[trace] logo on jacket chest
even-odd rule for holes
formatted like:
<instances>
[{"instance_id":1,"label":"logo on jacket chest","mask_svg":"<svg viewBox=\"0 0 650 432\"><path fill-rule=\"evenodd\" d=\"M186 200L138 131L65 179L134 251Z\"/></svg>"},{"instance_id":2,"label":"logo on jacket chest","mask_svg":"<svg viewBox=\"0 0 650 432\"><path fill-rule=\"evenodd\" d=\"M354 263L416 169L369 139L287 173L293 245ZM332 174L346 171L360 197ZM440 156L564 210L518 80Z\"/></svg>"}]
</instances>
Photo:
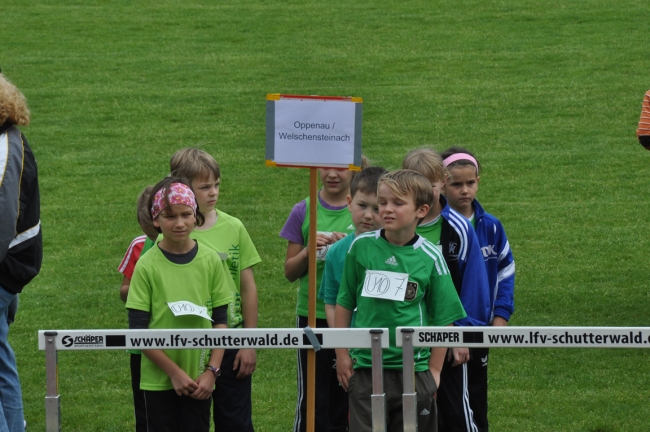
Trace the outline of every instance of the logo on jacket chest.
<instances>
[{"instance_id":1,"label":"logo on jacket chest","mask_svg":"<svg viewBox=\"0 0 650 432\"><path fill-rule=\"evenodd\" d=\"M452 258L457 259L458 255L458 244L450 241L448 244L449 248L449 256Z\"/></svg>"},{"instance_id":2,"label":"logo on jacket chest","mask_svg":"<svg viewBox=\"0 0 650 432\"><path fill-rule=\"evenodd\" d=\"M481 247L481 250L484 258L496 257L497 256L497 252L495 249L495 245L486 245L488 246Z\"/></svg>"}]
</instances>

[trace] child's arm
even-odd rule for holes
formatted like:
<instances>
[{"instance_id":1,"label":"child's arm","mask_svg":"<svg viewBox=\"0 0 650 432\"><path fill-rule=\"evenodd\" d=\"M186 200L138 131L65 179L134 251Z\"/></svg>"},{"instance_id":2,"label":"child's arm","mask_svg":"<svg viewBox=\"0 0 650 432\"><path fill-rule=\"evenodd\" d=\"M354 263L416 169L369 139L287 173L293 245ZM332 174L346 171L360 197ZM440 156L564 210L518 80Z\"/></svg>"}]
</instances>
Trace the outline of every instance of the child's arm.
<instances>
[{"instance_id":1,"label":"child's arm","mask_svg":"<svg viewBox=\"0 0 650 432\"><path fill-rule=\"evenodd\" d=\"M308 249L301 244L296 243L289 241L287 247L285 262L285 277L289 282L293 282L305 274L308 268Z\"/></svg>"},{"instance_id":2,"label":"child's arm","mask_svg":"<svg viewBox=\"0 0 650 432\"><path fill-rule=\"evenodd\" d=\"M195 399L204 400L210 398L215 386L215 381L218 379L214 372L207 368L196 379L195 381L198 386L196 390L190 396ZM227 328L228 316L228 305L225 304L212 309L212 316L213 324L212 328ZM207 365L217 369L221 367L224 353L224 349L212 349ZM232 282L231 278L227 280Z\"/></svg>"},{"instance_id":3,"label":"child's arm","mask_svg":"<svg viewBox=\"0 0 650 432\"><path fill-rule=\"evenodd\" d=\"M494 316L492 326L507 326L511 315L514 311L514 293L515 271L515 264L511 249L504 230L502 224L497 221L496 225L498 261L497 266L497 291L494 303Z\"/></svg>"},{"instance_id":4,"label":"child's arm","mask_svg":"<svg viewBox=\"0 0 650 432\"><path fill-rule=\"evenodd\" d=\"M309 248L305 247L301 244L290 241L288 241L287 250L285 261L285 277L291 282L296 281L306 273L308 269ZM317 236L317 248L333 243L335 241L329 236L319 233Z\"/></svg>"},{"instance_id":5,"label":"child's arm","mask_svg":"<svg viewBox=\"0 0 650 432\"><path fill-rule=\"evenodd\" d=\"M197 387L195 391L190 395L192 398L202 400L209 399L214 389L217 378L214 373L210 369L206 369L196 380ZM218 369L221 367L224 353L224 349L212 349L209 360L208 365ZM213 328L227 328L227 324L218 324L213 326Z\"/></svg>"},{"instance_id":6,"label":"child's arm","mask_svg":"<svg viewBox=\"0 0 650 432\"><path fill-rule=\"evenodd\" d=\"M437 387L439 388L440 384L440 376L444 361L447 348L443 347L437 347L431 349L431 354L428 365L431 373L434 378ZM449 327L453 326L453 323L448 325ZM463 348L461 349L467 350L467 348ZM469 353L467 356L469 357Z\"/></svg>"},{"instance_id":7,"label":"child's arm","mask_svg":"<svg viewBox=\"0 0 650 432\"><path fill-rule=\"evenodd\" d=\"M248 267L240 272L240 285L242 301L242 314L244 319L243 328L257 328L258 318L258 295L252 267ZM234 360L233 367L235 369L240 368L236 378L244 378L253 374L256 368L256 351L253 349L240 349Z\"/></svg>"},{"instance_id":8,"label":"child's arm","mask_svg":"<svg viewBox=\"0 0 650 432\"><path fill-rule=\"evenodd\" d=\"M325 306L325 310L327 323L330 328L335 328L335 317L336 305L334 304L327 304L326 302Z\"/></svg>"},{"instance_id":9,"label":"child's arm","mask_svg":"<svg viewBox=\"0 0 650 432\"><path fill-rule=\"evenodd\" d=\"M320 286L318 294L318 298L324 301L327 323L330 328L334 328L335 322L336 298L338 294L340 286L340 280L342 277L342 273L345 257L344 255L342 258L337 255L338 250L336 245L330 249L324 268ZM341 261L340 267L341 271L337 274L335 263Z\"/></svg>"},{"instance_id":10,"label":"child's arm","mask_svg":"<svg viewBox=\"0 0 650 432\"><path fill-rule=\"evenodd\" d=\"M349 380L353 373L352 361L350 357L348 349L344 348L340 348L335 350L337 359L336 363L338 380L345 391L348 391ZM335 328L349 328L350 326L352 315L352 310L347 309L342 306L337 304L335 314Z\"/></svg>"},{"instance_id":11,"label":"child's arm","mask_svg":"<svg viewBox=\"0 0 650 432\"><path fill-rule=\"evenodd\" d=\"M126 303L128 295L131 279L126 276L123 276L123 279L122 284L120 288L120 297L123 302Z\"/></svg>"}]
</instances>

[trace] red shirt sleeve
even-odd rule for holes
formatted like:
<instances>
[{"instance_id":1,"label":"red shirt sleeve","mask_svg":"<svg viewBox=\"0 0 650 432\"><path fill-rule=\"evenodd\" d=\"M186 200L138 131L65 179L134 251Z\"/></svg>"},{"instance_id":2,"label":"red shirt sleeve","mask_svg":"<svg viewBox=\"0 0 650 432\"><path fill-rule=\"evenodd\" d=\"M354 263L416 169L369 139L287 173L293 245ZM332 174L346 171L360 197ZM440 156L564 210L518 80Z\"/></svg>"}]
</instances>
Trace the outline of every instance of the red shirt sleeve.
<instances>
[{"instance_id":1,"label":"red shirt sleeve","mask_svg":"<svg viewBox=\"0 0 650 432\"><path fill-rule=\"evenodd\" d=\"M129 279L132 279L133 272L136 264L141 254L144 244L145 244L146 236L140 236L132 241L126 252L122 261L117 270Z\"/></svg>"}]
</instances>

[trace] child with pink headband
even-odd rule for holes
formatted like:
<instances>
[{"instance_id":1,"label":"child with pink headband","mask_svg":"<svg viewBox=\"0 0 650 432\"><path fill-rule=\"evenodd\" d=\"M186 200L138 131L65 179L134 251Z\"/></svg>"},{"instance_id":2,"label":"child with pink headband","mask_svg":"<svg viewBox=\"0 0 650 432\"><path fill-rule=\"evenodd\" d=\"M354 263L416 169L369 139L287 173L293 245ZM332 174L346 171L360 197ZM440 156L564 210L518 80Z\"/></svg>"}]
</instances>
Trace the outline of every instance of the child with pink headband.
<instances>
[{"instance_id":1,"label":"child with pink headband","mask_svg":"<svg viewBox=\"0 0 650 432\"><path fill-rule=\"evenodd\" d=\"M452 147L441 153L447 174L443 189L450 207L467 218L474 226L482 253L488 277L491 300L489 326L506 326L514 309L514 287L515 265L512 253L504 228L498 219L485 211L475 198L480 180L480 165L472 153L462 147ZM478 431L488 431L488 425L488 348L472 348L471 359L467 366L469 389L469 402Z\"/></svg>"},{"instance_id":2,"label":"child with pink headband","mask_svg":"<svg viewBox=\"0 0 650 432\"><path fill-rule=\"evenodd\" d=\"M488 280L479 243L475 232L469 221L453 209L441 193L445 179L445 168L440 154L431 148L420 148L411 151L405 158L402 165L403 169L411 169L418 172L428 179L432 187L434 198L429 211L417 227L415 232L440 248L467 316L454 322L458 326L485 326L489 324L491 297ZM471 352L467 347L449 349L442 368L437 396L438 416L438 426L440 431L474 431L478 430L471 411L471 396L467 380L468 363L471 359Z\"/></svg>"},{"instance_id":3,"label":"child with pink headband","mask_svg":"<svg viewBox=\"0 0 650 432\"><path fill-rule=\"evenodd\" d=\"M203 215L198 211L195 195L184 179L167 177L154 186L148 203L154 227L165 237L137 262L131 281L126 304L129 315L129 329L196 329L227 328L227 310L234 284L219 255L211 249L200 245L189 237L195 226L204 223ZM212 391L220 373L223 350L190 349L184 350L153 350L143 350L140 386L145 398L147 431L209 431L211 399ZM175 315L169 303L184 302L205 308L211 320L202 315Z\"/></svg>"}]
</instances>

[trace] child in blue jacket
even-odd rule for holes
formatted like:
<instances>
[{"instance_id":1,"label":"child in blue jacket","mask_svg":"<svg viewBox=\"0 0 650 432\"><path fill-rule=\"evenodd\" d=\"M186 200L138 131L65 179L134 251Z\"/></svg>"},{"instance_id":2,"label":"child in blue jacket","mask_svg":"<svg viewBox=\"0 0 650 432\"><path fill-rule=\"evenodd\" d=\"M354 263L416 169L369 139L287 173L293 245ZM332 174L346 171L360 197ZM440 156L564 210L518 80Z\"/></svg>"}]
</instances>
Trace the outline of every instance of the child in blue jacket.
<instances>
[{"instance_id":1,"label":"child in blue jacket","mask_svg":"<svg viewBox=\"0 0 650 432\"><path fill-rule=\"evenodd\" d=\"M453 147L441 153L447 175L443 189L450 207L468 219L475 228L488 277L491 294L489 326L506 326L514 309L514 287L515 265L511 249L502 224L496 217L486 212L475 198L480 180L480 165L470 151L459 147ZM487 431L487 372L488 348L473 349L472 356L480 360L472 366L473 361L469 363L468 374L470 401L474 422L480 431Z\"/></svg>"},{"instance_id":2,"label":"child in blue jacket","mask_svg":"<svg viewBox=\"0 0 650 432\"><path fill-rule=\"evenodd\" d=\"M434 200L427 214L420 222L415 232L439 247L447 264L459 297L468 316L453 323L458 326L486 326L490 324L493 299L477 235L469 220L448 205L447 200L441 195L445 182L446 172L442 158L435 150L428 148L422 148L411 151L405 158L401 167L418 172L428 179L432 187ZM440 431L466 431L487 430L487 392L480 388L474 389L474 383L467 379L471 370L482 368L482 352L466 348L450 348L443 366L440 384L437 394L438 424ZM473 413L475 405L480 412L483 406L485 429L480 429L481 420Z\"/></svg>"}]
</instances>

